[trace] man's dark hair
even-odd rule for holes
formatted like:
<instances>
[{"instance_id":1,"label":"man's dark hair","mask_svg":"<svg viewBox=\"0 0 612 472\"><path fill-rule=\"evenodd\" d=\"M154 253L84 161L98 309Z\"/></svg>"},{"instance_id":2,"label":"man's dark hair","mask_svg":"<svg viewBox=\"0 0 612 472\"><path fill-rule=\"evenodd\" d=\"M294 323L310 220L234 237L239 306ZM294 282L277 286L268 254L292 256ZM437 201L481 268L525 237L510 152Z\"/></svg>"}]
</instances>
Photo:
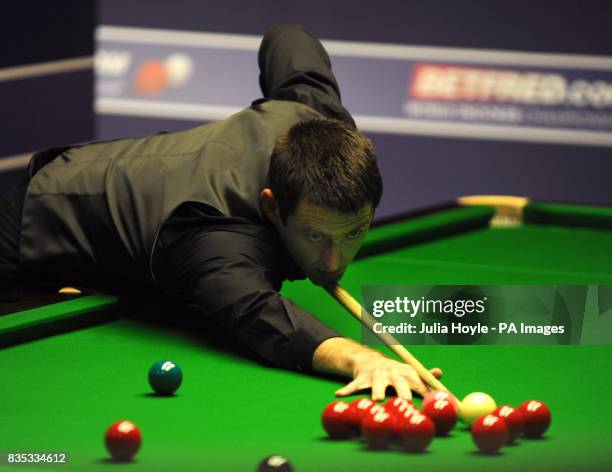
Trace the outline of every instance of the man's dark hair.
<instances>
[{"instance_id":1,"label":"man's dark hair","mask_svg":"<svg viewBox=\"0 0 612 472\"><path fill-rule=\"evenodd\" d=\"M279 137L272 153L269 173L270 187L279 206L282 223L286 224L287 219L295 210L302 196L313 205L345 213L356 213L369 202L375 209L378 205L382 194L382 179L378 168L376 155L371 141L349 125L341 121L324 118L320 118L297 123Z\"/></svg>"}]
</instances>

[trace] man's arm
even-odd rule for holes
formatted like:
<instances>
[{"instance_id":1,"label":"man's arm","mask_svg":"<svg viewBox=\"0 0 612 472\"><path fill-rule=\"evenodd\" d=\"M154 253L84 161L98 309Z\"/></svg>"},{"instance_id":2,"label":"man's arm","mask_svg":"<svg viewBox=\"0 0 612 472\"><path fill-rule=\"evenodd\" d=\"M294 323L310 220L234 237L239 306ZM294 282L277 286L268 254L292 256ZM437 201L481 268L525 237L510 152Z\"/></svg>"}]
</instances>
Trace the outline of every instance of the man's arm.
<instances>
[{"instance_id":1,"label":"man's arm","mask_svg":"<svg viewBox=\"0 0 612 472\"><path fill-rule=\"evenodd\" d=\"M297 25L275 25L266 32L261 44L258 57L260 72L260 87L265 98L269 99L294 101L302 103L328 117L344 121L355 127L352 117L342 104L339 88L331 68L329 57L319 40Z\"/></svg>"},{"instance_id":2,"label":"man's arm","mask_svg":"<svg viewBox=\"0 0 612 472\"><path fill-rule=\"evenodd\" d=\"M153 259L153 275L162 289L178 295L199 306L203 314L225 327L234 334L237 340L268 361L289 369L334 374L354 379L336 393L342 396L371 388L373 399L384 399L386 386L393 386L401 397L411 398L411 389L422 394L427 390L411 367L386 357L376 351L345 338L278 293L282 280L274 276L273 264L283 258L276 254L274 243L267 246L265 242L270 236L262 233L265 229L257 225L225 223L221 228L210 222L197 222L206 217L185 206L161 232Z\"/></svg>"},{"instance_id":3,"label":"man's arm","mask_svg":"<svg viewBox=\"0 0 612 472\"><path fill-rule=\"evenodd\" d=\"M291 370L312 371L313 352L324 341L339 334L308 313L298 307L290 300L278 293L282 280L281 273L276 267L284 257L277 252L280 244L270 230L258 225L227 221L217 226L212 221L198 223L194 209L187 206L177 212L162 229L153 257L152 271L157 284L164 290L197 305L203 315L228 329L239 342L269 362Z\"/></svg>"}]
</instances>

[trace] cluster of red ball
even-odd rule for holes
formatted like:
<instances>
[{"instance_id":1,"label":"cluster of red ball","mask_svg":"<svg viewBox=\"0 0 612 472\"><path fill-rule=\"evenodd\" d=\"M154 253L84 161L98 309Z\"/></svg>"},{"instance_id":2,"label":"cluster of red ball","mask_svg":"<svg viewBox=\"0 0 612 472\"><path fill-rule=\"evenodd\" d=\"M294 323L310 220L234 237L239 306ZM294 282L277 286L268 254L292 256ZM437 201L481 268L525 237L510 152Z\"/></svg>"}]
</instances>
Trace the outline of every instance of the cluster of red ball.
<instances>
[{"instance_id":1,"label":"cluster of red ball","mask_svg":"<svg viewBox=\"0 0 612 472\"><path fill-rule=\"evenodd\" d=\"M528 438L540 438L548 428L551 422L551 416L548 407L543 403L536 400L529 400L524 402L517 408L507 405L498 406L491 414L481 416L471 426L471 431L474 442L483 453L496 453L504 444L512 444L521 433Z\"/></svg>"},{"instance_id":2,"label":"cluster of red ball","mask_svg":"<svg viewBox=\"0 0 612 472\"><path fill-rule=\"evenodd\" d=\"M388 400L384 405L378 404L366 398L360 398L348 403L341 401L334 401L325 408L322 415L323 426L330 437L336 439L347 439L361 434L367 445L371 448L379 449L388 447L394 441L407 451L422 451L428 447L437 432L443 434L453 428L457 420L457 410L455 406L448 408L436 409L441 413L437 415L430 412L433 402L426 397L422 412L410 401L396 397ZM438 427L435 422L439 423Z\"/></svg>"},{"instance_id":3,"label":"cluster of red ball","mask_svg":"<svg viewBox=\"0 0 612 472\"><path fill-rule=\"evenodd\" d=\"M491 414L482 416L473 423L471 428L473 441L483 453L494 454L505 444L512 444L517 437L522 433L525 437L535 439L543 435L550 425L551 418L549 408L543 403L536 400L527 400L517 408L507 405L498 406Z\"/></svg>"},{"instance_id":4,"label":"cluster of red ball","mask_svg":"<svg viewBox=\"0 0 612 472\"><path fill-rule=\"evenodd\" d=\"M406 451L420 452L427 448L436 435L441 436L447 435L457 424L460 404L449 392L435 391L425 395L420 411L411 401L395 397L391 398L383 406L366 398L359 398L349 403L342 401L335 401L326 406L322 414L323 427L332 439L347 439L361 435L368 447L375 449L384 449L394 442ZM540 402L529 401L524 403L518 410L508 406L501 406L489 415L484 415L474 422L471 428L472 436L477 447L484 453L494 453L507 443L511 443L522 432L529 437L539 437L547 429L550 422L550 414L545 405Z\"/></svg>"}]
</instances>

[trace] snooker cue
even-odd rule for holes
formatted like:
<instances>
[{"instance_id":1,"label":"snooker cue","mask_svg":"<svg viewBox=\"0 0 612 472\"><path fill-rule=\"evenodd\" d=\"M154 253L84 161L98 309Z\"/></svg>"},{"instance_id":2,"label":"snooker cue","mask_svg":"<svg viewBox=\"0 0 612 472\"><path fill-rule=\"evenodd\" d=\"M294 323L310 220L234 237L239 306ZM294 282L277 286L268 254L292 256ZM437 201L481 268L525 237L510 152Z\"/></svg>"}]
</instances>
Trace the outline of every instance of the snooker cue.
<instances>
[{"instance_id":1,"label":"snooker cue","mask_svg":"<svg viewBox=\"0 0 612 472\"><path fill-rule=\"evenodd\" d=\"M348 311L384 343L388 347L399 356L402 361L414 368L417 373L425 383L436 390L450 391L407 350L395 337L387 333L375 333L373 327L375 321L371 315L344 289L336 284L330 284L324 288Z\"/></svg>"}]
</instances>

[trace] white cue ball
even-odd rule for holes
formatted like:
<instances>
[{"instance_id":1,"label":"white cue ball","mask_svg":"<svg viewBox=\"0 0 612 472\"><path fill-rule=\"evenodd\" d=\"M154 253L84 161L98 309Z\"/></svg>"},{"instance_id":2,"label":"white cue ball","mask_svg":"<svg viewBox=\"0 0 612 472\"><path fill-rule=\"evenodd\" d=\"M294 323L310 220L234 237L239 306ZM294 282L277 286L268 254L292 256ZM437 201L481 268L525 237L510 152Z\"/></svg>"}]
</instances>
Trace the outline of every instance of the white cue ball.
<instances>
[{"instance_id":1,"label":"white cue ball","mask_svg":"<svg viewBox=\"0 0 612 472\"><path fill-rule=\"evenodd\" d=\"M466 424L470 426L479 418L482 416L490 414L497 408L496 402L492 397L485 393L479 392L475 392L467 395L460 403L459 414L460 419Z\"/></svg>"}]
</instances>

